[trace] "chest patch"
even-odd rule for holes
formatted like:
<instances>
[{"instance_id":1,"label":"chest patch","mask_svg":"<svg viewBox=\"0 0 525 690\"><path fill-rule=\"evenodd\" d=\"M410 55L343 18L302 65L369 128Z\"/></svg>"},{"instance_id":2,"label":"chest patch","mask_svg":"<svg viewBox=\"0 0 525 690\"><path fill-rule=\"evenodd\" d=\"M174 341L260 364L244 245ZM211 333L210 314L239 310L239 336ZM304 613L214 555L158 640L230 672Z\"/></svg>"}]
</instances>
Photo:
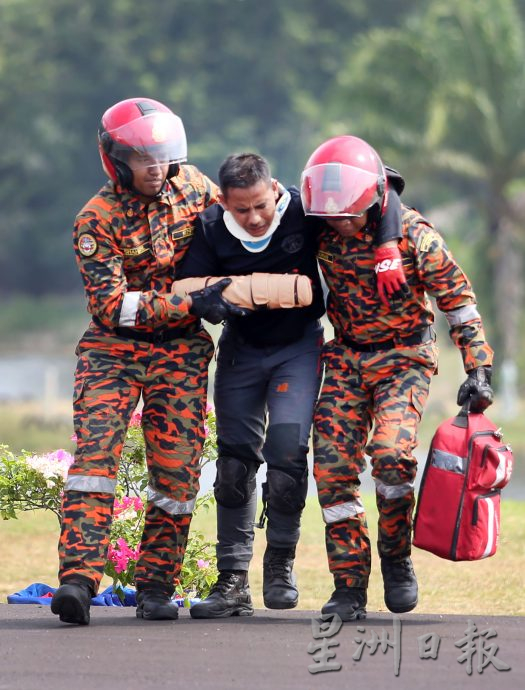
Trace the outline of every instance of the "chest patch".
<instances>
[{"instance_id":1,"label":"chest patch","mask_svg":"<svg viewBox=\"0 0 525 690\"><path fill-rule=\"evenodd\" d=\"M285 237L282 242L282 249L286 252L290 254L296 253L303 249L304 245L304 236L300 233L295 233L295 234Z\"/></svg>"},{"instance_id":2,"label":"chest patch","mask_svg":"<svg viewBox=\"0 0 525 690\"><path fill-rule=\"evenodd\" d=\"M141 245L143 246L124 248L122 249L124 256L139 256L147 251L148 251L148 249L146 245Z\"/></svg>"},{"instance_id":3,"label":"chest patch","mask_svg":"<svg viewBox=\"0 0 525 690\"><path fill-rule=\"evenodd\" d=\"M172 238L173 240L177 240L185 238L193 235L194 233L194 229L193 227L189 227L181 230L175 231L172 234Z\"/></svg>"},{"instance_id":4,"label":"chest patch","mask_svg":"<svg viewBox=\"0 0 525 690\"><path fill-rule=\"evenodd\" d=\"M98 248L97 242L93 235L88 233L84 233L79 236L78 244L79 252L84 256L88 257L94 255Z\"/></svg>"},{"instance_id":5,"label":"chest patch","mask_svg":"<svg viewBox=\"0 0 525 690\"><path fill-rule=\"evenodd\" d=\"M334 263L334 258L333 254L319 250L317 254L317 258L321 261L332 264Z\"/></svg>"}]
</instances>

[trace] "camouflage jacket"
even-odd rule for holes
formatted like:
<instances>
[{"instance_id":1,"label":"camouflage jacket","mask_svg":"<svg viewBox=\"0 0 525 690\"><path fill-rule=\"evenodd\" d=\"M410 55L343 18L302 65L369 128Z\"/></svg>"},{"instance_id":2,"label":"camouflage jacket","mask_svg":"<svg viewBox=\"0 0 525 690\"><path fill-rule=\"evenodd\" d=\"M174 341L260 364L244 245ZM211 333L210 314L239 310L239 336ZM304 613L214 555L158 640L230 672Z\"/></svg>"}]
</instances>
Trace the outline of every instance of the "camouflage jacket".
<instances>
[{"instance_id":1,"label":"camouflage jacket","mask_svg":"<svg viewBox=\"0 0 525 690\"><path fill-rule=\"evenodd\" d=\"M366 227L351 239L340 238L336 231L325 225L321 231L318 255L319 263L330 292L328 300L328 315L338 339L348 338L361 343L374 343L408 336L433 324L435 318L429 298L434 296L438 308L446 315L450 328L450 336L461 352L465 370L492 363L493 352L486 340L481 319L476 306L476 299L469 280L456 262L441 236L428 221L415 210L403 206L402 238L399 244L404 269L411 294L409 298L392 302L387 307L381 302L377 293L372 236Z\"/></svg>"},{"instance_id":2,"label":"camouflage jacket","mask_svg":"<svg viewBox=\"0 0 525 690\"><path fill-rule=\"evenodd\" d=\"M179 175L166 182L160 197L147 205L140 198L110 181L86 204L76 218L73 235L76 258L84 284L89 312L106 327L129 326L152 327L175 322L191 322L196 319L188 313L187 304L180 298L171 295L170 290L179 265L187 250L194 232L193 223L198 213L217 201L218 187L194 166L181 165Z\"/></svg>"}]
</instances>

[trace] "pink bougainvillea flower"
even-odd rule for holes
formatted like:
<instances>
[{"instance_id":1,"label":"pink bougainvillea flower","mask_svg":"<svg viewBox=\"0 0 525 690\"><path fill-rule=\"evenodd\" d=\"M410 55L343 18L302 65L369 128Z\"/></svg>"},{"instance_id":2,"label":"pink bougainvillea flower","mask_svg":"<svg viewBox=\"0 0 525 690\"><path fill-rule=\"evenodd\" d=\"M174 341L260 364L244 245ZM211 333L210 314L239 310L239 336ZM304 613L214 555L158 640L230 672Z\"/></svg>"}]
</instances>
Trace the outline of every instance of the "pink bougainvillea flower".
<instances>
[{"instance_id":1,"label":"pink bougainvillea flower","mask_svg":"<svg viewBox=\"0 0 525 690\"><path fill-rule=\"evenodd\" d=\"M135 411L132 416L129 425L131 427L140 427L142 424L142 412L140 411Z\"/></svg>"},{"instance_id":2,"label":"pink bougainvillea flower","mask_svg":"<svg viewBox=\"0 0 525 690\"><path fill-rule=\"evenodd\" d=\"M113 561L116 573L123 573L128 567L130 560L137 560L140 554L140 545L134 549L130 548L124 538L118 538L115 546L110 544L108 548L108 560Z\"/></svg>"},{"instance_id":3,"label":"pink bougainvillea flower","mask_svg":"<svg viewBox=\"0 0 525 690\"><path fill-rule=\"evenodd\" d=\"M58 450L42 455L29 456L25 460L28 465L42 474L48 480L48 486L53 486L52 478L60 478L64 481L66 480L69 468L74 461L74 457L68 452L63 449Z\"/></svg>"},{"instance_id":4,"label":"pink bougainvillea flower","mask_svg":"<svg viewBox=\"0 0 525 690\"><path fill-rule=\"evenodd\" d=\"M115 498L114 505L114 516L117 518L124 519L133 517L133 514L143 509L144 505L142 499L136 496L132 497L127 495L122 498L122 502Z\"/></svg>"},{"instance_id":5,"label":"pink bougainvillea flower","mask_svg":"<svg viewBox=\"0 0 525 690\"><path fill-rule=\"evenodd\" d=\"M209 561L203 560L204 559L200 559L197 561L197 565L199 569L204 569L208 568L210 564Z\"/></svg>"},{"instance_id":6,"label":"pink bougainvillea flower","mask_svg":"<svg viewBox=\"0 0 525 690\"><path fill-rule=\"evenodd\" d=\"M206 416L204 420L204 430L206 439L209 435L210 431L207 418L209 414L214 412L214 408L211 404L207 403L206 406Z\"/></svg>"}]
</instances>

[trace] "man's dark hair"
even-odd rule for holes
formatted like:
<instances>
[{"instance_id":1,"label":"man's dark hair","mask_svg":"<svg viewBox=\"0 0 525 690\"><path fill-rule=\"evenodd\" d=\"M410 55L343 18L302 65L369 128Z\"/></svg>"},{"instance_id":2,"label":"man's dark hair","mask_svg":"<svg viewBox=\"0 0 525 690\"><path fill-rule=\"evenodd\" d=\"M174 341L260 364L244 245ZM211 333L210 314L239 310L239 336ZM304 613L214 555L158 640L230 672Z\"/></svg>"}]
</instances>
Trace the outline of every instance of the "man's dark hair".
<instances>
[{"instance_id":1,"label":"man's dark hair","mask_svg":"<svg viewBox=\"0 0 525 690\"><path fill-rule=\"evenodd\" d=\"M271 172L268 162L262 157L254 153L241 153L239 154L233 154L227 157L220 167L218 175L221 191L226 195L229 188L246 188L251 187L261 180L271 184Z\"/></svg>"}]
</instances>

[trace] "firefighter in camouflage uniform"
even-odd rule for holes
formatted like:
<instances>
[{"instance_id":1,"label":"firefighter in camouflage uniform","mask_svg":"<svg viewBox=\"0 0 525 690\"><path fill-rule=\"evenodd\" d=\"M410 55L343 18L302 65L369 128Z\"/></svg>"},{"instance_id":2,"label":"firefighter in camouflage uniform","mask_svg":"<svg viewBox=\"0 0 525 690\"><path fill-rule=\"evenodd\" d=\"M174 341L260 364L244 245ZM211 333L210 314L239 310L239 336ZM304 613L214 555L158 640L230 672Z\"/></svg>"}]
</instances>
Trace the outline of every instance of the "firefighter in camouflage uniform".
<instances>
[{"instance_id":1,"label":"firefighter in camouflage uniform","mask_svg":"<svg viewBox=\"0 0 525 690\"><path fill-rule=\"evenodd\" d=\"M377 153L363 140L348 135L327 140L310 156L302 176L301 195L306 213L326 219L320 237L318 260L330 291L327 310L336 337L323 348L324 380L315 413L314 428L314 473L324 520L329 567L334 579L335 590L321 612L339 614L344 621L365 618L371 552L365 513L359 491L359 475L366 468L365 452L371 456L372 474L375 481L378 512L378 547L384 584L385 602L389 610L396 613L411 611L417 605L418 587L410 557L416 462L413 452L417 442L417 433L432 376L437 372L437 352L433 328L434 316L428 295L432 296L449 322L451 339L460 351L468 377L458 392L458 405L470 398L470 410L483 411L493 400L490 383L493 352L487 343L470 282L433 226L415 210L402 206L402 237L397 247L372 251L373 235L368 220L385 201L385 169ZM392 287L403 288L403 299L384 300L375 287L380 282L390 294Z\"/></svg>"},{"instance_id":2,"label":"firefighter in camouflage uniform","mask_svg":"<svg viewBox=\"0 0 525 690\"><path fill-rule=\"evenodd\" d=\"M208 365L214 351L211 339L200 323L201 316L214 323L240 311L221 296L228 279L183 298L171 294L171 287L191 239L195 215L217 200L217 187L195 167L186 164L186 139L182 121L164 105L151 99L137 98L119 102L104 113L99 130L99 149L104 169L111 180L81 209L74 226L74 248L93 321L78 344L74 391L74 424L77 441L76 455L65 485L61 534L59 545L59 586L52 600L52 610L63 622L88 624L90 599L97 592L104 569L113 510L117 470L130 418L141 396L144 404L142 415L149 479L146 519L135 576L137 591L137 616L147 619L176 619L178 610L171 598L184 553L192 513L199 484L199 460L203 441Z\"/></svg>"}]
</instances>

